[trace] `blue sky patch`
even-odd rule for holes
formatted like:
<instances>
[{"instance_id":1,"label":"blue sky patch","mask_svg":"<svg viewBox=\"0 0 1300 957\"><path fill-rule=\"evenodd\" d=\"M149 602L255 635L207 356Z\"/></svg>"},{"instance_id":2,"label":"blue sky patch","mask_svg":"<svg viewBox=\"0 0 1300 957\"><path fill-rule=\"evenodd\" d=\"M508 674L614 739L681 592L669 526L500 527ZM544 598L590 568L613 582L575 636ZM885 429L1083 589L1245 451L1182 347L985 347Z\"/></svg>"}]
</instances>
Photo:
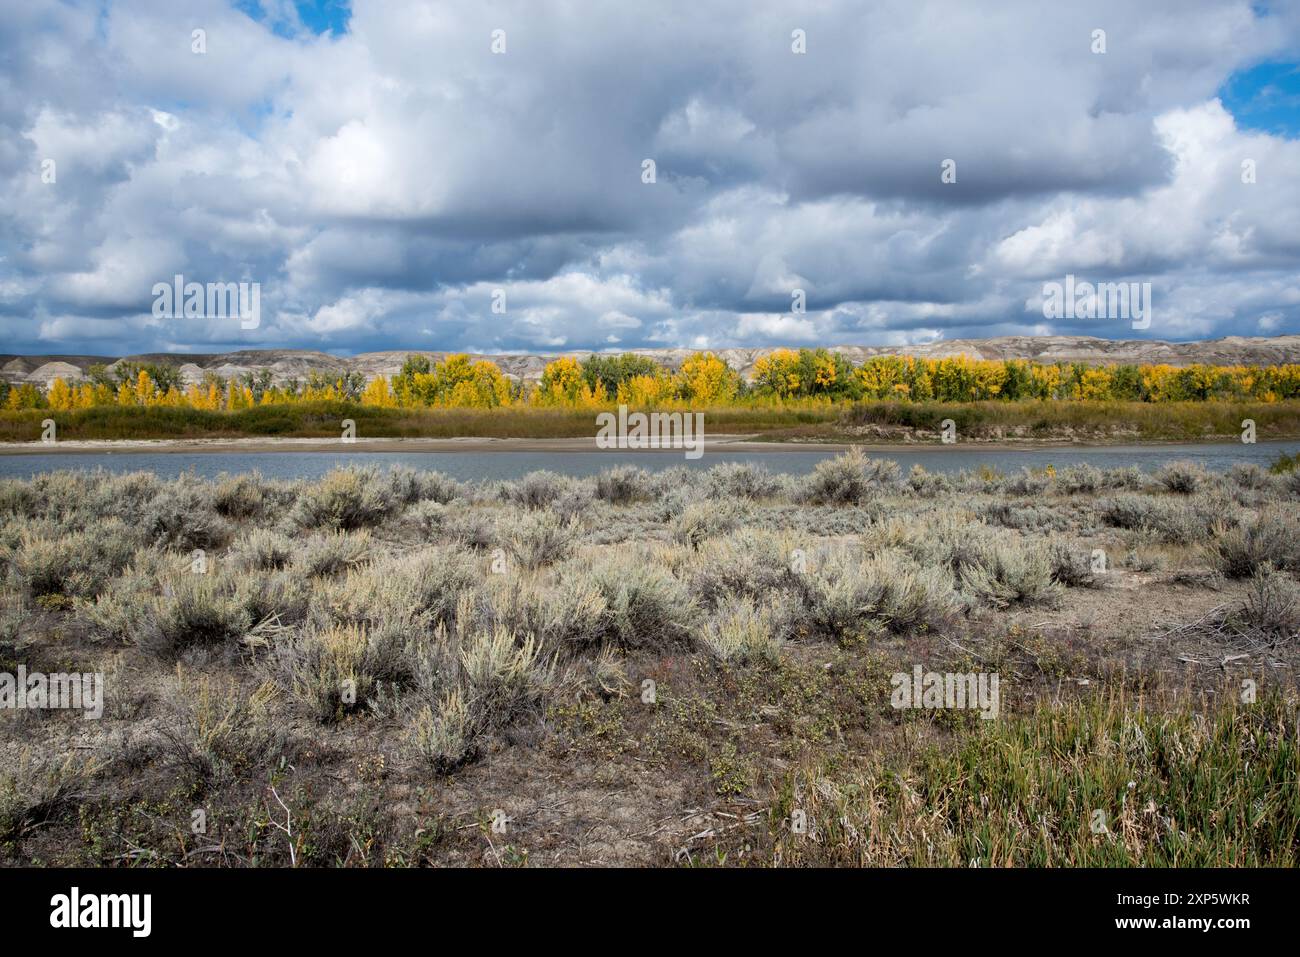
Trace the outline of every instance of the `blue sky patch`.
<instances>
[{"instance_id":1,"label":"blue sky patch","mask_svg":"<svg viewBox=\"0 0 1300 957\"><path fill-rule=\"evenodd\" d=\"M1231 112L1240 128L1261 131L1293 139L1300 136L1300 62L1271 62L1233 73L1220 89L1219 96L1226 109Z\"/></svg>"},{"instance_id":2,"label":"blue sky patch","mask_svg":"<svg viewBox=\"0 0 1300 957\"><path fill-rule=\"evenodd\" d=\"M293 6L296 12L298 23L293 23L290 18L280 15L273 4L268 4L261 0L236 0L235 6L251 18L267 25L277 36L292 37L299 27L318 35L329 34L335 37L346 32L351 15L350 0L294 0Z\"/></svg>"}]
</instances>

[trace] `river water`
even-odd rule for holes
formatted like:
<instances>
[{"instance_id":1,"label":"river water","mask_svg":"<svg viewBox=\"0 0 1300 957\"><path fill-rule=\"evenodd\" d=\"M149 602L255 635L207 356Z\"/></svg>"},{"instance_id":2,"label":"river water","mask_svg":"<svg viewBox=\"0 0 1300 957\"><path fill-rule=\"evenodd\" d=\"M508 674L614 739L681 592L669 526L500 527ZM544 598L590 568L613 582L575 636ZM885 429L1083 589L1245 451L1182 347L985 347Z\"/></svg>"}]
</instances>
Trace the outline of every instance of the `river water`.
<instances>
[{"instance_id":1,"label":"river water","mask_svg":"<svg viewBox=\"0 0 1300 957\"><path fill-rule=\"evenodd\" d=\"M703 469L722 462L755 462L776 473L807 474L818 462L839 453L811 450L708 452L701 459L687 460L681 451L514 451L360 452L336 451L208 452L194 453L106 452L0 455L0 477L23 477L63 469L105 469L116 472L151 471L168 478L189 471L201 477L256 471L269 478L318 478L340 464L374 464L382 469L399 464L443 473L459 480L514 480L532 471L545 470L575 476L590 476L617 465L632 464L652 471L680 465ZM992 449L969 446L900 447L872 455L896 461L905 471L920 463L927 471L949 472L990 467L1004 473L1050 465L1058 469L1081 462L1101 468L1135 466L1150 471L1172 460L1189 460L1219 472L1243 461L1268 466L1281 455L1300 453L1300 442L1271 442L1254 444L1228 443L1045 448L1025 450Z\"/></svg>"}]
</instances>

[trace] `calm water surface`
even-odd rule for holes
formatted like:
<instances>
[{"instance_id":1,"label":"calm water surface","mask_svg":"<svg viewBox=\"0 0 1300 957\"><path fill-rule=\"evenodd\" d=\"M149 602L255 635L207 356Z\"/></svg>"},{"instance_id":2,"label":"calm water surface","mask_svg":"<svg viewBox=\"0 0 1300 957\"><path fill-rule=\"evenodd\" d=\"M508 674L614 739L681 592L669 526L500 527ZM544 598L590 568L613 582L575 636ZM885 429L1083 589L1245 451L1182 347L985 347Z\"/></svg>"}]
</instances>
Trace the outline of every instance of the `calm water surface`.
<instances>
[{"instance_id":1,"label":"calm water surface","mask_svg":"<svg viewBox=\"0 0 1300 957\"><path fill-rule=\"evenodd\" d=\"M0 456L0 477L23 477L63 469L105 469L116 472L151 471L168 478L188 471L207 479L221 474L256 471L269 478L318 478L341 464L372 464L381 468L402 465L441 472L460 480L512 480L539 469L575 476L591 476L615 465L633 464L651 471L682 464L697 469L725 462L748 462L761 464L774 473L807 474L818 462L839 453L803 450L787 452L708 452L700 459L686 460L681 452L629 451L555 452L551 451L485 452L223 452L201 453L95 452L57 455L31 454ZM1171 460L1190 460L1218 472L1243 461L1268 466L1281 455L1300 452L1300 442L1274 442L1253 444L1229 443L1018 450L993 450L970 447L916 449L903 446L877 455L897 462L905 470L918 463L927 470L945 472L991 467L1005 473L1051 465L1059 469L1078 462L1102 468L1135 466L1150 471Z\"/></svg>"}]
</instances>

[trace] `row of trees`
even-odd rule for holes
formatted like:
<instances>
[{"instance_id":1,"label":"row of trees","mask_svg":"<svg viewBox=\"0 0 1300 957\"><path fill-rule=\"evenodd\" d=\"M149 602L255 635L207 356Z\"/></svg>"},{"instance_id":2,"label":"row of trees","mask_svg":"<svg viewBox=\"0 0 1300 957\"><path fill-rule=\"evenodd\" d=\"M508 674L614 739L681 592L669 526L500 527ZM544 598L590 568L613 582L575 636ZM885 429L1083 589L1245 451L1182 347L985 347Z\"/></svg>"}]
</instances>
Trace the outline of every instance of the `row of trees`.
<instances>
[{"instance_id":1,"label":"row of trees","mask_svg":"<svg viewBox=\"0 0 1300 957\"><path fill-rule=\"evenodd\" d=\"M1300 365L1252 366L1089 365L1080 363L1040 363L1024 360L923 359L905 356L876 356L855 367L845 356L823 349L778 350L758 360L750 383L711 352L695 353L672 372L648 357L629 354L556 359L545 367L540 383L531 388L506 377L494 363L454 354L434 363L422 355L410 355L397 375L367 381L359 372L336 375L313 373L304 379L274 385L267 369L226 380L209 372L200 383L183 384L176 369L166 365L118 363L111 369L91 366L85 379L70 383L56 377L46 391L28 383L12 387L0 382L0 400L7 409L44 408L63 410L101 406L176 406L231 411L258 405L323 400L339 400L389 408L535 406L596 407L620 403L641 407L678 404L721 405L749 401L793 401L922 400L959 401L1038 399L1069 400L1123 400L1153 402L1246 399L1270 402L1300 397Z\"/></svg>"}]
</instances>

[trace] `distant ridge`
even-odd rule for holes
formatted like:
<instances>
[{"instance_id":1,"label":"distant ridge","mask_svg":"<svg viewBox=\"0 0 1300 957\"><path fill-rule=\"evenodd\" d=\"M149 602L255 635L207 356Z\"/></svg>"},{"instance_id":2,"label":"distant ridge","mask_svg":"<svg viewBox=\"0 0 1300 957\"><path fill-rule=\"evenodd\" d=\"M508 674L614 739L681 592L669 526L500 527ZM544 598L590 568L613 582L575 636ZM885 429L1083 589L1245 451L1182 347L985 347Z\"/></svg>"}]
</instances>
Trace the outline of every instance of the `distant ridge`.
<instances>
[{"instance_id":1,"label":"distant ridge","mask_svg":"<svg viewBox=\"0 0 1300 957\"><path fill-rule=\"evenodd\" d=\"M1274 337L1228 337L1212 340L1173 343L1156 340L1113 340L1082 336L1012 336L978 339L945 340L910 346L830 346L828 350L844 355L857 364L876 355L909 355L934 359L964 354L975 359L1031 359L1042 362L1081 362L1095 364L1163 364L1262 365L1300 363L1300 334ZM310 371L361 372L368 379L395 374L407 356L415 353L439 360L450 353L412 349L362 353L351 357L339 357L312 350L249 350L211 354L155 353L128 356L42 355L0 354L0 377L13 384L28 382L44 386L55 377L77 378L92 364L126 361L179 365L184 381L198 381L209 371L228 377L268 368L276 382L305 378ZM581 359L593 354L591 349L548 353L474 354L470 357L495 362L509 378L527 382L538 381L547 363L562 355ZM756 348L724 348L712 350L748 379L757 360L775 351L775 347ZM620 350L650 357L674 369L697 349L631 349Z\"/></svg>"}]
</instances>

